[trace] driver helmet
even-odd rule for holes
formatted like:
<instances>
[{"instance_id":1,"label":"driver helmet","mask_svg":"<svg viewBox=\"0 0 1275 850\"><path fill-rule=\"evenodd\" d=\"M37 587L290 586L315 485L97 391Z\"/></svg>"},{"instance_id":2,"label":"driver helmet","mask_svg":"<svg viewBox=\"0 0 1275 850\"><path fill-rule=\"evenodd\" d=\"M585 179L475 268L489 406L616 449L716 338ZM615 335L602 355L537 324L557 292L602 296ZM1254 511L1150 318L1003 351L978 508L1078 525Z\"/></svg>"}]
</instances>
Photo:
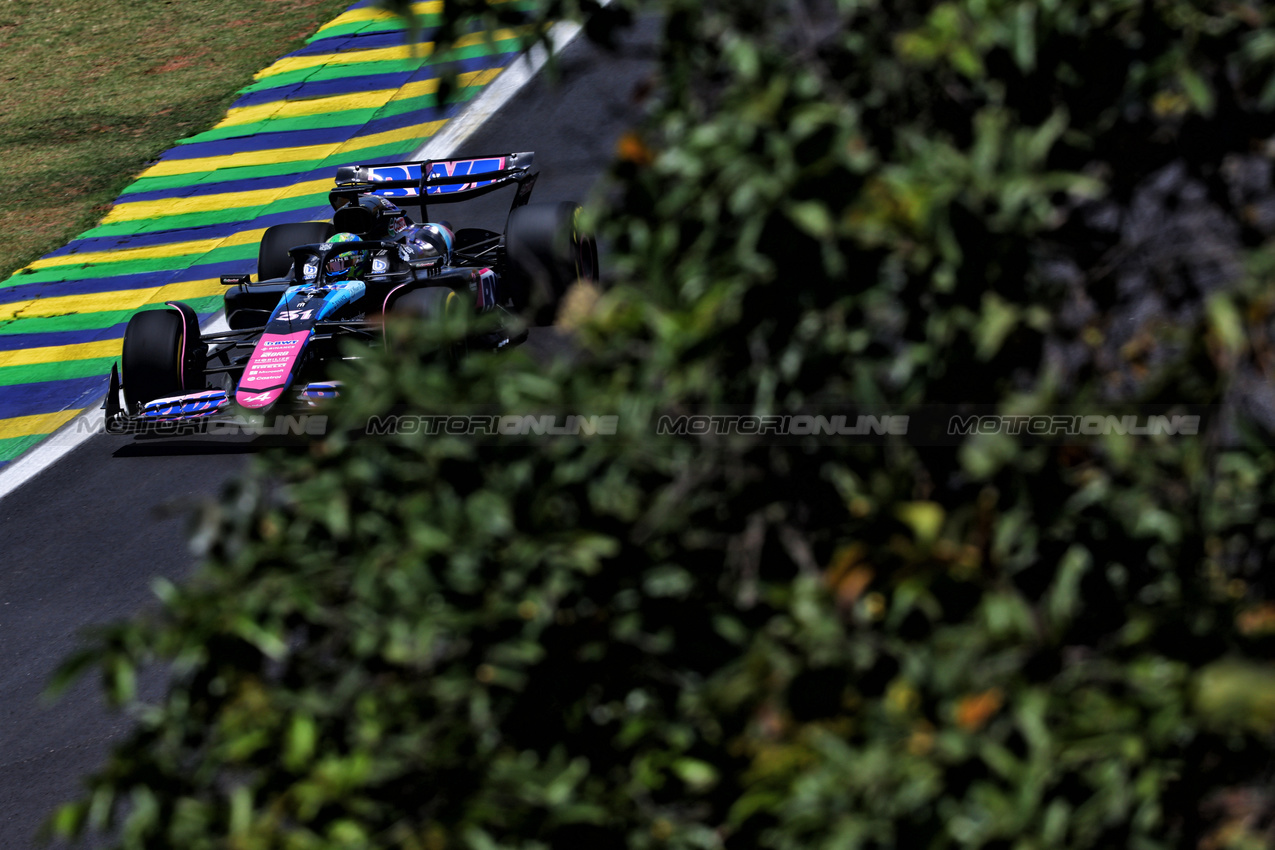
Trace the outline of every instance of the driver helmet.
<instances>
[{"instance_id":1,"label":"driver helmet","mask_svg":"<svg viewBox=\"0 0 1275 850\"><path fill-rule=\"evenodd\" d=\"M450 262L454 243L454 235L447 222L429 222L418 227L411 237L411 241L420 254L426 257L440 257L446 262Z\"/></svg>"},{"instance_id":2,"label":"driver helmet","mask_svg":"<svg viewBox=\"0 0 1275 850\"><path fill-rule=\"evenodd\" d=\"M352 250L330 256L326 265L327 279L332 280L347 280L358 276L369 257L369 252L365 250ZM327 241L331 244L361 241L359 237L351 233L341 232L334 235Z\"/></svg>"}]
</instances>

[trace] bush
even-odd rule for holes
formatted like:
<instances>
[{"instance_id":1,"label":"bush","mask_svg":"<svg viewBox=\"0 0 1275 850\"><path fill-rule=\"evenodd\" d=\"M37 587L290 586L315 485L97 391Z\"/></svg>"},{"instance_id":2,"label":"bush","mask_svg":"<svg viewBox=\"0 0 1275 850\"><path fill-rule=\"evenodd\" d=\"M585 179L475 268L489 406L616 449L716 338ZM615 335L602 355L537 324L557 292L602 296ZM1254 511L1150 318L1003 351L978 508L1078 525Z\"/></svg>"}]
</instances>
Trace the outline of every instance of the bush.
<instances>
[{"instance_id":1,"label":"bush","mask_svg":"<svg viewBox=\"0 0 1275 850\"><path fill-rule=\"evenodd\" d=\"M546 367L516 354L439 362L423 355L466 329L449 325L412 330L420 358L370 356L332 413L351 429L392 408L418 414L566 412L618 414L617 436L528 440L330 435L307 455L271 456L202 520L207 565L188 586L164 588L162 613L105 630L66 673L96 665L117 702L130 705L135 668L158 659L172 666L172 688L94 779L92 794L57 815L66 833L124 817L122 844L140 847L1093 847L1260 846L1270 839L1274 604L1263 569L1275 537L1267 247L1275 219L1270 176L1275 39L1268 10L1253 3L1208 7L1173 0L899 3L660 0L665 35L650 125L623 140L601 221L619 279L578 333L582 357ZM973 434L945 447L919 441L655 434L659 415L732 410L756 415L926 409L1031 414L1063 410L1207 412L1199 438L1129 435L1066 441Z\"/></svg>"}]
</instances>

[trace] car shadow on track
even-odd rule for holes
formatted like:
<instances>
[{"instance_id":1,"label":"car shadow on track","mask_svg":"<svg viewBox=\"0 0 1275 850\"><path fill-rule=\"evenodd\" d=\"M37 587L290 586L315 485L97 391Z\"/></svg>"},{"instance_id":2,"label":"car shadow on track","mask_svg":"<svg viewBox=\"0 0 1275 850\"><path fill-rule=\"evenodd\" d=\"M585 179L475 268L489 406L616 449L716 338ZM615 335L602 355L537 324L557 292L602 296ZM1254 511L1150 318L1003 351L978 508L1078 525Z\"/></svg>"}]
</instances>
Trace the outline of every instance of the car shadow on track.
<instances>
[{"instance_id":1,"label":"car shadow on track","mask_svg":"<svg viewBox=\"0 0 1275 850\"><path fill-rule=\"evenodd\" d=\"M183 456L236 455L260 453L269 450L280 450L296 452L307 452L311 444L309 440L284 441L277 437L246 439L234 441L216 438L200 439L178 439L166 438L138 439L115 450L111 457L120 458Z\"/></svg>"}]
</instances>

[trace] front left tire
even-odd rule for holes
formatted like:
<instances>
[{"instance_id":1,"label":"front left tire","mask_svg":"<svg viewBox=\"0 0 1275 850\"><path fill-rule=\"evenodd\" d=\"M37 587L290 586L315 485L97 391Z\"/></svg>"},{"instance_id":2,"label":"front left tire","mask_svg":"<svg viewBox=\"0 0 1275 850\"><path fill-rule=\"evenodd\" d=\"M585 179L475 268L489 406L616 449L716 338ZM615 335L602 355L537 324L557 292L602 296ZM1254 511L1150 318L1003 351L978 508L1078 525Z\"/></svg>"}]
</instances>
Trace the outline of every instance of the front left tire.
<instances>
[{"instance_id":1,"label":"front left tire","mask_svg":"<svg viewBox=\"0 0 1275 850\"><path fill-rule=\"evenodd\" d=\"M122 354L122 379L124 396L130 413L136 415L145 403L155 399L180 395L185 392L187 380L183 367L185 330L183 317L176 309L167 308L139 312L131 318L125 330Z\"/></svg>"}]
</instances>

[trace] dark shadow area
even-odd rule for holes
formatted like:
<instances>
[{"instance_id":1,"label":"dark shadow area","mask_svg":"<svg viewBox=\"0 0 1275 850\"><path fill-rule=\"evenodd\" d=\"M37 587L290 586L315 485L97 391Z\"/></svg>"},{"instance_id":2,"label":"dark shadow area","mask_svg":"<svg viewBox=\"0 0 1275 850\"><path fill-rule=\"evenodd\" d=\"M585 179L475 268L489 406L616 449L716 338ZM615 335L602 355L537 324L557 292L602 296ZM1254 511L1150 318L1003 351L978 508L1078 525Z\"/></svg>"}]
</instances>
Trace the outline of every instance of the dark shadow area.
<instances>
[{"instance_id":1,"label":"dark shadow area","mask_svg":"<svg viewBox=\"0 0 1275 850\"><path fill-rule=\"evenodd\" d=\"M152 437L148 438L138 438L113 452L112 458L163 457L181 457L252 454L271 449L278 449L299 452L309 451L310 441L275 437L261 437L231 442L223 438L211 437L205 439Z\"/></svg>"}]
</instances>

